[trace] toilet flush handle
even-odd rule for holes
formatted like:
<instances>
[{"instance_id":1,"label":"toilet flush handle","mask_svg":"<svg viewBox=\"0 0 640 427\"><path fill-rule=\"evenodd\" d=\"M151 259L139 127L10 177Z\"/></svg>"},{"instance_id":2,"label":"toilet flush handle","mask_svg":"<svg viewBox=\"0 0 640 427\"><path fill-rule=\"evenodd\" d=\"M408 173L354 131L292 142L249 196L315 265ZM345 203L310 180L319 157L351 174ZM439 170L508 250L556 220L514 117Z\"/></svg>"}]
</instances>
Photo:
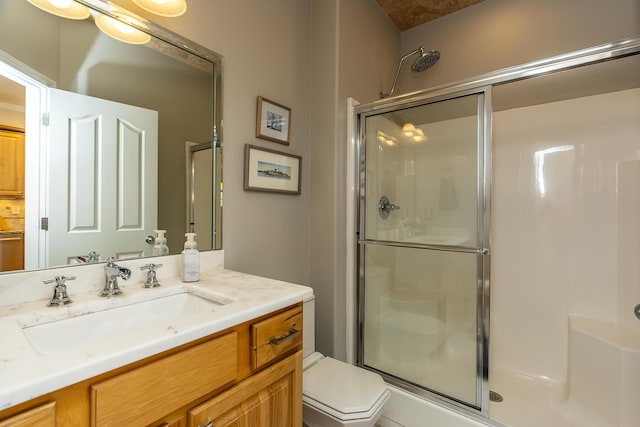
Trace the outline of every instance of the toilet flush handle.
<instances>
[{"instance_id":1,"label":"toilet flush handle","mask_svg":"<svg viewBox=\"0 0 640 427\"><path fill-rule=\"evenodd\" d=\"M269 339L269 343L275 345L280 345L294 338L299 335L301 331L297 330L293 327L291 327L288 332L288 333L278 338L271 336Z\"/></svg>"}]
</instances>

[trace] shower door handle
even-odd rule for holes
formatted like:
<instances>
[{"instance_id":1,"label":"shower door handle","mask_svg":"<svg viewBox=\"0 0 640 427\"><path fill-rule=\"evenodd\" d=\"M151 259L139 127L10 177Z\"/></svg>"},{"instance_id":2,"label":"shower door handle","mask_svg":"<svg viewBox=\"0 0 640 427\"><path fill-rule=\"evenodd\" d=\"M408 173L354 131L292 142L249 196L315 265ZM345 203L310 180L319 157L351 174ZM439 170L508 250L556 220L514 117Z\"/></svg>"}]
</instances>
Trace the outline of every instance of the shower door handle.
<instances>
[{"instance_id":1,"label":"shower door handle","mask_svg":"<svg viewBox=\"0 0 640 427\"><path fill-rule=\"evenodd\" d=\"M395 205L390 202L387 196L382 196L379 201L378 208L379 214L382 219L386 219L391 211L394 210L400 209L400 206Z\"/></svg>"}]
</instances>

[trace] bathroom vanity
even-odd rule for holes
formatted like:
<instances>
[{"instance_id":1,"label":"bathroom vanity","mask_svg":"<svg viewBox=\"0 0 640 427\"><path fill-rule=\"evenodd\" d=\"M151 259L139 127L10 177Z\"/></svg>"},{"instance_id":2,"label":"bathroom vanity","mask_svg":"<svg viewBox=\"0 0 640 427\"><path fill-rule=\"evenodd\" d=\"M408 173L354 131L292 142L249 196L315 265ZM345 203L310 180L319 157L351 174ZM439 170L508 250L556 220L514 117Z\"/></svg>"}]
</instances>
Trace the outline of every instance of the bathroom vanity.
<instances>
[{"instance_id":1,"label":"bathroom vanity","mask_svg":"<svg viewBox=\"0 0 640 427\"><path fill-rule=\"evenodd\" d=\"M0 307L0 331L4 347L0 352L0 426L202 426L247 425L300 426L302 422L302 301L313 294L310 288L233 272L221 268L204 274L196 285L182 283L176 278L162 279L163 287L143 290L138 284L123 287L123 296L99 299L95 292L71 295L75 303L62 307L44 307L45 301L36 301L9 307ZM81 332L77 339L60 346L46 337L67 330ZM105 332L102 339L94 337L101 334L96 325L112 320L116 333ZM146 322L146 313L167 310L168 315ZM127 324L131 312L141 321L118 331L118 324ZM174 306L186 304L182 315L174 315ZM170 301L171 306L160 306L163 300ZM43 335L33 332L42 327Z\"/></svg>"}]
</instances>

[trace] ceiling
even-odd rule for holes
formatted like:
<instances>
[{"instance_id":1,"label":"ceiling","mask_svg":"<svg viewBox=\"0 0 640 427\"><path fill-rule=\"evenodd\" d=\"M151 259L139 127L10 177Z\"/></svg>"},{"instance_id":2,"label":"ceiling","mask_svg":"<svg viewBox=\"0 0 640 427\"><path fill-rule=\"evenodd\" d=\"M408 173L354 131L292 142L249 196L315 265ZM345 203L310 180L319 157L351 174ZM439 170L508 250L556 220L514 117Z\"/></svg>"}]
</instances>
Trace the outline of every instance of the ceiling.
<instances>
[{"instance_id":1,"label":"ceiling","mask_svg":"<svg viewBox=\"0 0 640 427\"><path fill-rule=\"evenodd\" d=\"M387 14L400 31L403 31L436 19L466 7L479 3L484 0L376 0L385 13Z\"/></svg>"}]
</instances>

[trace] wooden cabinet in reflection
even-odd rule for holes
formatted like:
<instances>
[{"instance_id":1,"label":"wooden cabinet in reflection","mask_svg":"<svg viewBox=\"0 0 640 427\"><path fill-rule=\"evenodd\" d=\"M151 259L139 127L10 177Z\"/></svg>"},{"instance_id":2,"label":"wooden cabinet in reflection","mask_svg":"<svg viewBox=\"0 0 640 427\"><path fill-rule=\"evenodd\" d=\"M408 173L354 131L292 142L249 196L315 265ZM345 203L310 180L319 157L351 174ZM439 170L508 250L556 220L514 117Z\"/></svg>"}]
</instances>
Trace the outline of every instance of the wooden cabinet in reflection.
<instances>
[{"instance_id":1,"label":"wooden cabinet in reflection","mask_svg":"<svg viewBox=\"0 0 640 427\"><path fill-rule=\"evenodd\" d=\"M23 198L24 194L25 160L25 145L24 132L18 130L8 129L0 127L0 197Z\"/></svg>"}]
</instances>

